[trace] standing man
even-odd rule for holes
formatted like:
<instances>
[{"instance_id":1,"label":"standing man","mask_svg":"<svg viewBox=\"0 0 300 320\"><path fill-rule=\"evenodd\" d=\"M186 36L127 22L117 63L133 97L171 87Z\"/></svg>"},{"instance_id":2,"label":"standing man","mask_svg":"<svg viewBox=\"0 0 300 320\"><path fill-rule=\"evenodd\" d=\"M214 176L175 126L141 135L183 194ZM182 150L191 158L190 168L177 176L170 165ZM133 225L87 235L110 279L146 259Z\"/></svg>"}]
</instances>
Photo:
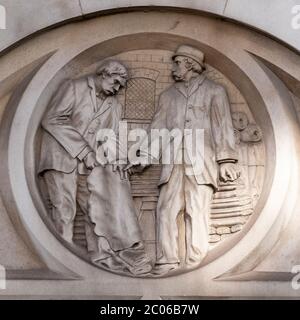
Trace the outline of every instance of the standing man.
<instances>
[{"instance_id":1,"label":"standing man","mask_svg":"<svg viewBox=\"0 0 300 320\"><path fill-rule=\"evenodd\" d=\"M96 135L100 128L109 128L117 132L122 112L122 107L118 102L115 96L119 89L125 85L128 77L126 68L120 63L116 61L107 61L97 71L95 75L75 80L66 81L59 89L52 99L48 110L42 122L43 133L39 173L43 178L47 188L51 204L52 220L58 233L68 242L72 244L74 220L76 213L77 204L88 219L88 203L90 195L87 186L87 177L95 167L100 165L96 159L97 142ZM92 229L87 220L86 227L86 232L89 252L97 250Z\"/></svg>"},{"instance_id":2,"label":"standing man","mask_svg":"<svg viewBox=\"0 0 300 320\"><path fill-rule=\"evenodd\" d=\"M185 238L186 248L185 263L187 267L198 266L206 255L209 247L209 221L210 209L213 193L218 189L218 178L224 182L237 180L239 173L236 165L237 159L234 134L229 103L225 89L221 86L206 78L203 72L205 68L204 63L204 54L197 49L183 44L177 50L173 56L173 62L172 75L176 83L160 95L157 111L152 121L150 129L166 129L170 132L174 129L179 129L183 133L187 128L195 138L195 131L200 128L203 133L203 141L195 141L204 144L203 148L197 148L196 160L204 163L201 171L197 170L187 159L190 154L187 150L191 150L192 146L183 138L179 148L174 147L174 161L170 164L162 163L162 170L159 184L160 192L157 209L157 240L158 246L155 273L164 274L179 267L180 262L179 258L178 231L177 218L180 213L184 213L185 229ZM139 169L131 168L128 173ZM181 156L183 161L178 161Z\"/></svg>"},{"instance_id":3,"label":"standing man","mask_svg":"<svg viewBox=\"0 0 300 320\"><path fill-rule=\"evenodd\" d=\"M44 134L42 143L40 167L39 172L43 177L48 190L51 206L52 219L59 234L67 241L72 243L74 222L78 205L85 214L86 224L86 235L91 261L106 268L135 275L140 275L150 272L152 266L146 253L138 220L130 190L130 182L126 180L122 165L115 161L111 162L103 147L98 146L106 141L99 141L97 135L100 129L111 130L117 136L122 113L122 107L115 96L121 87L125 86L128 76L127 70L120 62L112 60L104 63L97 71L96 75L81 79L67 82L61 87L53 98L49 109L42 123Z\"/></svg>"}]
</instances>

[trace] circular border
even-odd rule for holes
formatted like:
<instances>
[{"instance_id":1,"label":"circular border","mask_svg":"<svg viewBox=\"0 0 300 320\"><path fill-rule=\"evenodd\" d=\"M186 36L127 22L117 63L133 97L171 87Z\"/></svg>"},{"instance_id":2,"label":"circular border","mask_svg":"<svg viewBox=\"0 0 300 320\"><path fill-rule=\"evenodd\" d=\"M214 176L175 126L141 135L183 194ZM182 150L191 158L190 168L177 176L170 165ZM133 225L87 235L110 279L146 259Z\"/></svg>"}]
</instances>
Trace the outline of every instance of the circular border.
<instances>
[{"instance_id":1,"label":"circular border","mask_svg":"<svg viewBox=\"0 0 300 320\"><path fill-rule=\"evenodd\" d=\"M27 138L33 134L27 130L35 119L41 115L41 111L37 112L31 117L35 110L36 103L32 104L33 89L36 99L40 97L43 91L47 86L49 80L44 78L45 73L52 79L63 66L60 59L62 55L58 52L44 64L44 66L38 71L25 91L20 102L13 121L9 138L9 145L8 156L10 181L16 204L24 226L31 235L32 240L34 240L36 248L50 252L52 257L56 257L59 262L75 272L82 273L82 269L75 267L71 261L78 260L74 257L63 250L60 243L53 239L49 239L50 234L41 225L41 221L28 189L24 164L29 157L24 154L27 149ZM270 215L269 211L277 207L282 202L288 188L289 174L284 180L280 175L279 168L282 164L282 153L291 151L291 143L285 143L285 147L280 148L280 154L278 154L279 148L275 148L283 142L278 132L280 124L280 132L285 131L290 131L288 125L282 128L282 123L278 123L277 115L273 112L270 103L264 93L259 91L257 84L253 81L258 75L265 79L265 86L267 82L277 98L277 93L272 86L270 81L254 59L242 50L240 50L241 55L252 68L236 62L236 64L240 78L243 69L248 67L247 79L251 79L249 85L253 86L252 90L256 91L258 99L262 97L265 98L266 112L271 118L274 131L275 145L274 152L277 151L277 160L274 164L274 178L270 183L270 193L261 214L267 216L271 227L280 213L277 209L277 214ZM185 36L181 35L181 39L188 40L190 44L203 48L203 44L189 37L189 34L185 34ZM69 52L68 62L72 60L80 53L76 50ZM280 98L277 99L278 106L281 111L284 118L286 117ZM214 57L210 52L213 48L208 45L205 51L213 61ZM261 241L261 234L256 241L251 240L252 244L248 247L253 247L254 242ZM236 257L235 263L245 256L245 253ZM233 57L230 53L228 58L230 62L234 61ZM281 191L282 197L278 199L278 187ZM14 156L22 150L21 157ZM242 241L249 240L249 234ZM70 261L62 259L63 254L63 258L70 257ZM47 240L42 245L39 240ZM58 253L54 249L65 252ZM240 63L239 57L235 57ZM224 67L226 72L228 65ZM132 37L137 38L137 34ZM230 77L227 77L234 83ZM83 264L79 262L78 266Z\"/></svg>"}]
</instances>

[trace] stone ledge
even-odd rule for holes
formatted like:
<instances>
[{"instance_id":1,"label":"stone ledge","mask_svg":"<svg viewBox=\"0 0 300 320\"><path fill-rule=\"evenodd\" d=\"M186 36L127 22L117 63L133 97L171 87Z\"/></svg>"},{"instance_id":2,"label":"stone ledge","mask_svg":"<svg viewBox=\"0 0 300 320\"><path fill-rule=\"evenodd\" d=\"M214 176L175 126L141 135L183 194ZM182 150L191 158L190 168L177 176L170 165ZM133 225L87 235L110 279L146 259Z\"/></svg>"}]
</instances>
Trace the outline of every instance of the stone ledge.
<instances>
[{"instance_id":1,"label":"stone ledge","mask_svg":"<svg viewBox=\"0 0 300 320\"><path fill-rule=\"evenodd\" d=\"M294 30L290 27L289 18L292 18L291 11L292 5L297 4L297 0L274 0L276 5L269 6L266 1L255 0L250 2L245 0L217 0L213 1L205 0L197 1L165 0L162 2L158 0L102 0L82 0L78 1L70 0L51 0L47 1L47 6L43 5L41 1L37 0L29 0L25 1L17 0L2 0L1 5L5 6L7 13L7 30L0 30L0 52L4 51L21 40L31 35L44 29L52 27L59 24L64 24L69 20L82 18L86 15L97 13L119 10L120 11L148 7L152 9L167 8L184 9L213 14L226 18L229 18L241 23L248 25L279 39L300 52L299 34L300 30Z\"/></svg>"}]
</instances>

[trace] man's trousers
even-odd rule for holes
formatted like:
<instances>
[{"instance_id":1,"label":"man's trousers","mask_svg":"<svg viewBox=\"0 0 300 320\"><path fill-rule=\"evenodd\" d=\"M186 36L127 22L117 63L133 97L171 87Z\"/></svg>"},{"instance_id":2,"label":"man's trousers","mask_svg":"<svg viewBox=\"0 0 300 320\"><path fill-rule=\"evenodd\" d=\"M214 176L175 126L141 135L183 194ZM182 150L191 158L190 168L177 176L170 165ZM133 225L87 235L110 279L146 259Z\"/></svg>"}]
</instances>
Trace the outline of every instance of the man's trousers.
<instances>
[{"instance_id":1,"label":"man's trousers","mask_svg":"<svg viewBox=\"0 0 300 320\"><path fill-rule=\"evenodd\" d=\"M44 178L51 204L51 210L52 220L59 234L68 242L72 243L73 235L74 221L76 214L78 204L78 206L84 214L85 222L85 229L88 248L88 251L93 251L97 250L97 244L93 229L88 213L88 203L90 195L87 184L87 175L80 175L76 169L70 173L64 173L53 170L46 171L44 174Z\"/></svg>"},{"instance_id":2,"label":"man's trousers","mask_svg":"<svg viewBox=\"0 0 300 320\"><path fill-rule=\"evenodd\" d=\"M158 240L157 264L163 264L180 263L179 257L178 232L178 214L184 213L185 229L186 253L186 264L191 265L200 263L207 253L209 245L209 222L210 210L213 192L212 186L208 185L199 185L193 175L186 175L185 165L174 165L170 180L165 184L161 186L157 209L157 242Z\"/></svg>"}]
</instances>

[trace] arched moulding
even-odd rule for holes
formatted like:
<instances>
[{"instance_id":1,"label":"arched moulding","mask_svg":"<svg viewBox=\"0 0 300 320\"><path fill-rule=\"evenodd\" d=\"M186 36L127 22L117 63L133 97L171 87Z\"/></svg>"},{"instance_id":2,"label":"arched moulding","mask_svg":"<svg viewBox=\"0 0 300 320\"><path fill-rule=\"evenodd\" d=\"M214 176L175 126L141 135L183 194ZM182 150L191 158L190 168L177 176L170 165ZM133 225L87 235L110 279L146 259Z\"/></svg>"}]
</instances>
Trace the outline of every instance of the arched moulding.
<instances>
[{"instance_id":1,"label":"arched moulding","mask_svg":"<svg viewBox=\"0 0 300 320\"><path fill-rule=\"evenodd\" d=\"M252 270L266 255L273 247L289 217L285 205L295 203L295 192L289 192L295 176L296 140L298 132L294 124L292 106L285 98L285 88L278 83L269 69L249 53L249 43L254 42L251 31L236 32L238 27L226 24L226 32L220 36L216 35L215 28L224 27L223 22L207 18L195 17L189 18L189 23L174 30L169 29L179 18L185 19L185 14L164 15L164 24L159 26L155 23L161 14L149 16L140 24L139 13L126 14L126 22L130 17L132 24L126 24L121 14L113 17L115 23L111 24L110 17L99 18L86 22L67 30L67 38L75 40L64 43L41 67L33 76L16 105L11 125L8 129L8 157L7 172L10 185L10 197L14 199L15 209L26 232L38 253L51 269L65 273L69 270L83 277L99 276L103 271L91 265L81 252L69 246L57 237L46 221L47 212L37 183L36 168L36 141L41 119L51 96L63 79L90 72L101 60L137 50L158 50L173 51L181 44L188 44L202 50L206 56L206 62L228 78L239 90L245 99L256 122L262 131L266 152L265 178L260 198L251 217L243 229L234 236L210 251L201 268L192 272L198 274L206 273L210 278L214 278L231 270L242 262L247 258L246 271ZM259 51L259 47L264 41L259 41L255 51ZM59 37L60 29L54 31ZM95 33L96 29L104 32Z\"/></svg>"}]
</instances>

